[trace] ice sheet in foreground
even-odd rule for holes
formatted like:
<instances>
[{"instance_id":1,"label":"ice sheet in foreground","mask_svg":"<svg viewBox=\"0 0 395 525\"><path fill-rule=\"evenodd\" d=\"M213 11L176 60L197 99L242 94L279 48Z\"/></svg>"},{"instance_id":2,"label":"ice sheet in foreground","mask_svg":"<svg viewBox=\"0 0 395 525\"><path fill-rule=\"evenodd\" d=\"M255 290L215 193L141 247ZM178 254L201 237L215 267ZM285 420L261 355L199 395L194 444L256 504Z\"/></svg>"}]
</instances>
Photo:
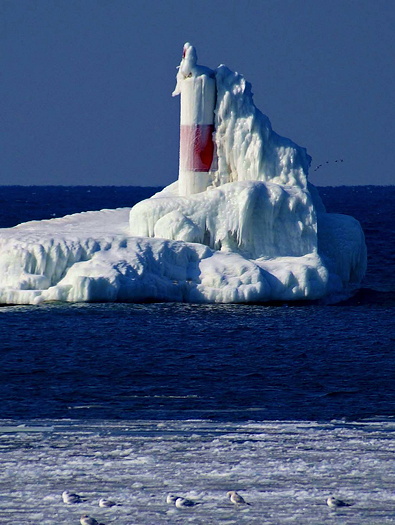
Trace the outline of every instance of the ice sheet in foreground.
<instances>
[{"instance_id":1,"label":"ice sheet in foreground","mask_svg":"<svg viewBox=\"0 0 395 525\"><path fill-rule=\"evenodd\" d=\"M326 213L317 191L307 180L310 158L305 149L273 132L269 119L254 106L250 85L242 76L221 65L214 71L196 65L196 51L188 44L188 53L181 62L175 94L191 91L191 85L204 87L205 75L215 79L216 93L214 146L209 161L196 161L196 142L211 124L199 124L199 116L192 118L187 131L181 126L181 136L191 140L192 154L183 177L150 199L141 202L132 208L81 213L59 219L29 222L12 228L0 230L0 303L35 304L45 301L130 301L251 302L314 300L349 292L358 286L366 270L366 250L363 233L358 221L349 216ZM187 187L185 180L202 172L207 187L203 192L195 182ZM207 144L202 144L202 151L207 152Z\"/></svg>"},{"instance_id":2,"label":"ice sheet in foreground","mask_svg":"<svg viewBox=\"0 0 395 525\"><path fill-rule=\"evenodd\" d=\"M224 422L201 420L83 420L64 419L37 421L0 421L2 476L0 506L0 522L5 524L38 525L78 525L81 514L93 515L100 523L130 525L207 525L260 525L265 524L288 525L384 525L394 523L393 481L395 476L393 420L352 422L334 421L325 423L293 421ZM197 507L179 510L165 501L168 493L184 496L200 503ZM87 501L74 505L64 504L60 495L65 489L80 494ZM324 503L330 494L354 504L342 509L332 510ZM227 499L227 490L236 490L252 505L237 507ZM122 504L109 509L99 507L98 502L102 496Z\"/></svg>"}]
</instances>

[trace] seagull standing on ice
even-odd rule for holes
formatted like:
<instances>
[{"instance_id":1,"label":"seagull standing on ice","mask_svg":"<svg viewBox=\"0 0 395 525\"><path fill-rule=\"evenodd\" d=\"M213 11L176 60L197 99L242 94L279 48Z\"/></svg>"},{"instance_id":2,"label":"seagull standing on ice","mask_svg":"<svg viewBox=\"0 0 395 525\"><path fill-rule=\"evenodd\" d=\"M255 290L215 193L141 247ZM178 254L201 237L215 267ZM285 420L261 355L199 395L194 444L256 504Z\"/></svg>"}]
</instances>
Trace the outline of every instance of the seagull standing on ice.
<instances>
[{"instance_id":1,"label":"seagull standing on ice","mask_svg":"<svg viewBox=\"0 0 395 525\"><path fill-rule=\"evenodd\" d=\"M100 524L95 518L91 517L88 515L82 515L80 519L80 524L83 525L103 525L105 524Z\"/></svg>"},{"instance_id":2,"label":"seagull standing on ice","mask_svg":"<svg viewBox=\"0 0 395 525\"><path fill-rule=\"evenodd\" d=\"M329 507L332 508L347 507L352 505L332 496L329 496L326 502Z\"/></svg>"},{"instance_id":3,"label":"seagull standing on ice","mask_svg":"<svg viewBox=\"0 0 395 525\"><path fill-rule=\"evenodd\" d=\"M68 491L64 491L62 494L63 503L72 504L80 503L86 500L79 495L74 493L72 493Z\"/></svg>"},{"instance_id":4,"label":"seagull standing on ice","mask_svg":"<svg viewBox=\"0 0 395 525\"><path fill-rule=\"evenodd\" d=\"M236 505L250 505L250 503L247 503L242 496L241 496L235 491L230 491L226 493L232 503Z\"/></svg>"},{"instance_id":5,"label":"seagull standing on ice","mask_svg":"<svg viewBox=\"0 0 395 525\"><path fill-rule=\"evenodd\" d=\"M169 504L175 504L175 503L178 498L179 497L172 494L168 494L167 499L166 497L166 502Z\"/></svg>"},{"instance_id":6,"label":"seagull standing on ice","mask_svg":"<svg viewBox=\"0 0 395 525\"><path fill-rule=\"evenodd\" d=\"M102 497L99 501L99 507L111 507L119 505L115 502L114 501L103 498Z\"/></svg>"},{"instance_id":7,"label":"seagull standing on ice","mask_svg":"<svg viewBox=\"0 0 395 525\"><path fill-rule=\"evenodd\" d=\"M186 498L180 497L178 497L175 502L175 506L180 509L184 508L191 507L195 506L199 504L198 502L195 502Z\"/></svg>"}]
</instances>

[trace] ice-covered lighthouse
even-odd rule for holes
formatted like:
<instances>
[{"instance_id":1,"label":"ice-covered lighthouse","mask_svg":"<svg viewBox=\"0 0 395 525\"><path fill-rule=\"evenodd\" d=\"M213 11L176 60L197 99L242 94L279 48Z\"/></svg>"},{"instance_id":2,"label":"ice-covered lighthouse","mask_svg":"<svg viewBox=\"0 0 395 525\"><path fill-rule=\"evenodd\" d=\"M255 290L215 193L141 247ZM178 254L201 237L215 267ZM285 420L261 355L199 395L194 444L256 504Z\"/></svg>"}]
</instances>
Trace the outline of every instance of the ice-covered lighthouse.
<instances>
[{"instance_id":1,"label":"ice-covered lighthouse","mask_svg":"<svg viewBox=\"0 0 395 525\"><path fill-rule=\"evenodd\" d=\"M38 304L44 301L92 302L103 301L132 302L171 301L197 303L259 303L277 301L318 300L333 301L348 295L360 284L366 270L366 249L363 232L358 221L345 215L327 213L318 192L308 181L310 158L306 149L273 131L269 118L255 106L250 83L240 74L220 64L214 71L198 65L195 49L186 43L179 70L174 95L181 94L181 134L179 179L151 197L129 208L85 212L55 219L29 222L0 230L0 304Z\"/></svg>"},{"instance_id":2,"label":"ice-covered lighthouse","mask_svg":"<svg viewBox=\"0 0 395 525\"><path fill-rule=\"evenodd\" d=\"M215 146L213 138L214 126L214 112L216 100L216 89L215 72L207 67L197 65L197 57L196 50L190 43L186 43L183 48L183 53L177 76L177 84L172 96L181 95L180 128L179 182L179 194L185 196L205 191L212 181L212 173L215 168Z\"/></svg>"}]
</instances>

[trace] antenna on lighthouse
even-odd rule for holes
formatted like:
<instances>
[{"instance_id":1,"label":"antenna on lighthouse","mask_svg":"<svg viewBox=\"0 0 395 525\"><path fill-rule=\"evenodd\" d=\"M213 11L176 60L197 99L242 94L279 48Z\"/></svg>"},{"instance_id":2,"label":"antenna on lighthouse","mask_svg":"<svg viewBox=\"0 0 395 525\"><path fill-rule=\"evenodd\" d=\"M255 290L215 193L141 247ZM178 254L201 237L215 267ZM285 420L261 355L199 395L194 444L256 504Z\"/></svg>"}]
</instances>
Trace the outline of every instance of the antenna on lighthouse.
<instances>
[{"instance_id":1,"label":"antenna on lighthouse","mask_svg":"<svg viewBox=\"0 0 395 525\"><path fill-rule=\"evenodd\" d=\"M181 95L180 129L179 184L179 194L184 196L205 191L212 181L212 172L214 165L215 148L213 139L214 125L214 114L216 99L216 89L215 72L207 67L197 65L197 56L196 49L189 43L185 43L183 50L182 60L178 69L176 87L172 95Z\"/></svg>"}]
</instances>

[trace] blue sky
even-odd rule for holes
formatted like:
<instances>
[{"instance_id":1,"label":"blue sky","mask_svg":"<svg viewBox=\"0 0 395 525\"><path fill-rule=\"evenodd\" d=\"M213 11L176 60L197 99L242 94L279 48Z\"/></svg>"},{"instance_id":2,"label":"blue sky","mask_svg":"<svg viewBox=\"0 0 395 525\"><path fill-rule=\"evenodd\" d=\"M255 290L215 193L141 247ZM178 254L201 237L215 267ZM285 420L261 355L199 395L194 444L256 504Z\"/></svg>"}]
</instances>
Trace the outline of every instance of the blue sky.
<instances>
[{"instance_id":1,"label":"blue sky","mask_svg":"<svg viewBox=\"0 0 395 525\"><path fill-rule=\"evenodd\" d=\"M274 130L305 147L313 158L310 180L316 185L395 184L395 88L395 2L391 0L114 0L0 0L0 109L2 131L0 145L0 184L101 185L166 185L178 177L179 98L172 98L176 72L184 42L189 41L197 47L199 63L214 68L222 63L243 74L252 84L255 103L271 120Z\"/></svg>"}]
</instances>

